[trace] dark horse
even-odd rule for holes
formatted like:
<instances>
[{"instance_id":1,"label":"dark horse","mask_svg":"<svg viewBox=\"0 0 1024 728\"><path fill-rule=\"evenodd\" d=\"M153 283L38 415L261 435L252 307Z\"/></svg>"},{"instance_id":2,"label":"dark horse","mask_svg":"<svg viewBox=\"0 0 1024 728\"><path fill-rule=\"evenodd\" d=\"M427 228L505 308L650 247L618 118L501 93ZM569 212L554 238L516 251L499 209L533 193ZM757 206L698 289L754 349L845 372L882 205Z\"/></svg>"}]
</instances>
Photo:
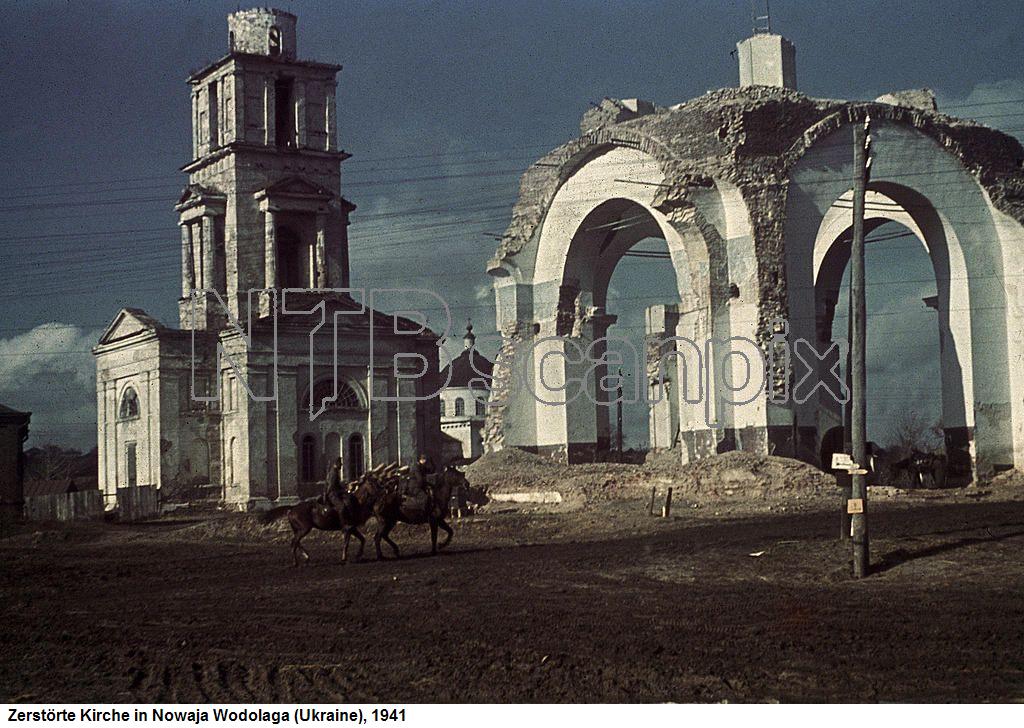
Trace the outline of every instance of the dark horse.
<instances>
[{"instance_id":1,"label":"dark horse","mask_svg":"<svg viewBox=\"0 0 1024 728\"><path fill-rule=\"evenodd\" d=\"M900 472L904 471L908 473L916 484L925 487L925 475L930 476L932 483L932 487L941 488L945 486L947 465L945 455L919 451L913 448L908 457L894 463L890 467L893 480L897 478Z\"/></svg>"},{"instance_id":2,"label":"dark horse","mask_svg":"<svg viewBox=\"0 0 1024 728\"><path fill-rule=\"evenodd\" d=\"M378 498L374 507L374 513L378 522L375 540L377 558L382 559L381 540L386 541L394 551L396 558L400 556L399 548L388 536L398 522L416 525L429 524L431 533L431 553L436 554L438 548L443 548L449 544L453 535L453 529L446 523L452 491L458 487L469 489L469 483L461 472L449 465L439 474L426 476L427 490L423 492L410 492L415 486L406 489L392 488ZM438 527L446 531L446 537L439 547L437 541Z\"/></svg>"},{"instance_id":3,"label":"dark horse","mask_svg":"<svg viewBox=\"0 0 1024 728\"><path fill-rule=\"evenodd\" d=\"M324 504L322 498L303 501L293 506L280 506L265 513L261 518L262 523L270 523L286 516L293 531L293 537L291 542L294 565L299 566L299 551L307 561L311 558L300 542L315 528L327 531L344 531L342 563L346 563L350 537L354 535L361 544L356 559L361 559L365 548L365 538L359 530L373 513L374 503L379 496L380 486L374 480L364 479L351 491L341 495L342 506L340 514L336 508Z\"/></svg>"}]
</instances>

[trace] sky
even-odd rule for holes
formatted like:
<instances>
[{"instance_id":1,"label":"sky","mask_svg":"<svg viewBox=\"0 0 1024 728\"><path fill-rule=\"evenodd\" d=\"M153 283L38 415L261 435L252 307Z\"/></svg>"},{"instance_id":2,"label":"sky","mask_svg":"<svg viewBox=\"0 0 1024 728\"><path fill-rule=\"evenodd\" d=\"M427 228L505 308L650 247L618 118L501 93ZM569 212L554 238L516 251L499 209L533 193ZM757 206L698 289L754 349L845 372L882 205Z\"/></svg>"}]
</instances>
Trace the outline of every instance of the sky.
<instances>
[{"instance_id":1,"label":"sky","mask_svg":"<svg viewBox=\"0 0 1024 728\"><path fill-rule=\"evenodd\" d=\"M578 120L591 101L638 96L666 106L738 82L732 48L751 31L750 0L648 2L572 0L482 2L278 2L277 6L299 15L299 56L343 64L338 90L339 144L354 156L343 165L343 195L358 205L350 227L353 285L428 285L450 301L457 335L469 315L478 334L494 333L493 300L484 267L511 213L521 172L542 153L578 135ZM86 448L95 444L94 367L88 351L121 306L139 307L174 325L180 285L180 244L173 205L186 177L177 171L190 157L188 74L226 53L226 15L240 6L233 2L94 2L6 2L0 37L0 138L8 193L0 208L0 403L34 412L30 445L52 442ZM797 44L798 89L815 97L869 99L893 89L931 87L942 105L989 102L980 121L1022 135L1024 83L1018 60L1024 56L1024 2L913 0L834 3L774 0L772 26ZM936 336L919 334L927 317L919 300L933 290L902 287L869 301L869 310L903 312L872 320L881 341L890 329L917 331L922 340L902 338L925 369L937 353ZM643 276L656 303L672 290L668 264L628 259L613 281L609 307L623 327L639 325L643 305L629 295ZM880 438L891 413L910 402L937 413L936 396L925 393L933 377L892 389L882 376L868 424ZM928 272L927 262L906 245L868 250L868 276L901 265ZM628 413L627 434L635 445L645 439L642 410ZM881 350L868 376L893 360Z\"/></svg>"}]
</instances>

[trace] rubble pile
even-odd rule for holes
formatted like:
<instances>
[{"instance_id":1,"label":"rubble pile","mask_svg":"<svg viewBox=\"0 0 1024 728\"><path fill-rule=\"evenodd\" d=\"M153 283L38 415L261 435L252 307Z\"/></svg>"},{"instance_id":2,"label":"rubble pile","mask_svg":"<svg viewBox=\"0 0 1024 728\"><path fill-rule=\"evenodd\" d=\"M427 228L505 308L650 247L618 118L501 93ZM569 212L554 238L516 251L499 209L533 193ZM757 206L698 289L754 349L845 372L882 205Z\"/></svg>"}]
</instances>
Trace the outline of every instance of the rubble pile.
<instances>
[{"instance_id":1,"label":"rubble pile","mask_svg":"<svg viewBox=\"0 0 1024 728\"><path fill-rule=\"evenodd\" d=\"M595 463L567 465L513 448L509 448L485 455L467 468L466 474L472 485L489 487L493 492L506 493L537 491L556 491L569 501L582 496L586 501L595 501L642 498L652 486L662 490L672 486L678 494L697 499L785 499L797 496L810 496L835 493L835 478L812 466L796 460L737 451L716 455L681 466L677 451L654 454L642 465L611 463Z\"/></svg>"}]
</instances>

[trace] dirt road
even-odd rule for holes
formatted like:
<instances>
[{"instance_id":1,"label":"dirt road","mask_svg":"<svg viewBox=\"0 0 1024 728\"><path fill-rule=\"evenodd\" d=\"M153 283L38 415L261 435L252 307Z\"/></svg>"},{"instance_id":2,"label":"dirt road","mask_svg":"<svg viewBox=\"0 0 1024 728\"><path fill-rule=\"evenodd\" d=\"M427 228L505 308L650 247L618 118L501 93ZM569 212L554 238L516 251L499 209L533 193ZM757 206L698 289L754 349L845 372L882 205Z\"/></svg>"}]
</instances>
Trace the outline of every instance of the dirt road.
<instances>
[{"instance_id":1,"label":"dirt road","mask_svg":"<svg viewBox=\"0 0 1024 728\"><path fill-rule=\"evenodd\" d=\"M847 548L836 541L836 515L813 511L732 518L698 516L686 511L671 521L646 517L635 504L613 503L566 514L495 514L461 523L450 551L436 558L425 557L426 530L396 532L411 558L340 566L336 539L311 539L312 565L295 570L279 534L227 537L238 518L206 523L175 522L132 526L94 525L27 533L0 540L0 699L7 701L824 701L1024 701L1024 502L880 505L870 514L876 575L860 583L848 578Z\"/></svg>"}]
</instances>

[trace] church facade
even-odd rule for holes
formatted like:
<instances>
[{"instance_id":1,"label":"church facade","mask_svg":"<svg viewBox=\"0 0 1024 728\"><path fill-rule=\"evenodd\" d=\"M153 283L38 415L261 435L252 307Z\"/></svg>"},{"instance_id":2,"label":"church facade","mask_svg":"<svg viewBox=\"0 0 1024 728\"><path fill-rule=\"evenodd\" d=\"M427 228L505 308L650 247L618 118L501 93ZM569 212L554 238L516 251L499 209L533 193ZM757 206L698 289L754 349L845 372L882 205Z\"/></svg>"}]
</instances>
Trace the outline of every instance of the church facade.
<instances>
[{"instance_id":1,"label":"church facade","mask_svg":"<svg viewBox=\"0 0 1024 728\"><path fill-rule=\"evenodd\" d=\"M138 308L121 309L96 346L100 489L112 500L118 488L146 485L161 487L165 498L205 491L236 507L253 507L269 501L288 501L315 491L330 461L341 455L350 478L381 461L410 461L418 451L436 455L440 447L437 336L419 323L373 310L365 291L350 289L347 229L354 206L341 196L341 164L348 155L337 147L335 93L340 66L297 59L295 16L278 10L255 9L229 15L229 54L190 77L193 130L193 160L183 167L190 181L178 201L182 260L178 327L166 326Z\"/></svg>"}]
</instances>

